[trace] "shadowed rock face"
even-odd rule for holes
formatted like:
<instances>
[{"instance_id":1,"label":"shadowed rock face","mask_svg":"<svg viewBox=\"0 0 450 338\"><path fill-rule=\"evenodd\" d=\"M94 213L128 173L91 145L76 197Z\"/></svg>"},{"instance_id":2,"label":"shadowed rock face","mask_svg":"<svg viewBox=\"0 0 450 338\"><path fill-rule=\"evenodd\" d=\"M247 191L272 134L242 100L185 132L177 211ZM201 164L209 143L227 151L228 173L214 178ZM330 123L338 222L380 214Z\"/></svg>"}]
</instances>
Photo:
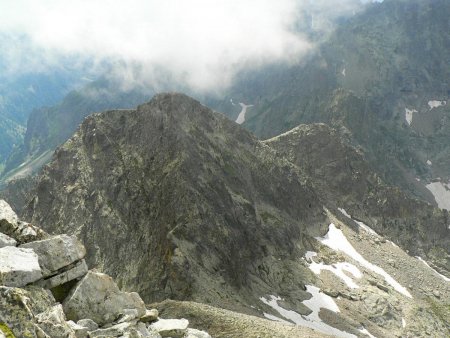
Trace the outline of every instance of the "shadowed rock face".
<instances>
[{"instance_id":1,"label":"shadowed rock face","mask_svg":"<svg viewBox=\"0 0 450 338\"><path fill-rule=\"evenodd\" d=\"M239 299L277 289L302 291L303 284L291 285L293 280L300 281L305 269L297 262L304 252L304 242L308 240L308 233L315 236L327 222L319 199L308 187L298 169L237 125L186 96L179 94L162 94L134 110L113 111L88 117L73 137L57 151L51 164L45 169L38 182L34 198L28 206L26 217L51 232L75 232L88 248L88 263L114 276L123 287L136 289L148 301L168 297L187 298L234 306L234 295L240 294Z\"/></svg>"},{"instance_id":2,"label":"shadowed rock face","mask_svg":"<svg viewBox=\"0 0 450 338\"><path fill-rule=\"evenodd\" d=\"M446 253L450 251L450 232L448 228L449 218L447 210L439 210L422 201L410 197L398 189L386 185L375 172L371 169L362 152L353 147L349 142L344 132L339 132L323 124L314 124L310 125L301 125L286 133L263 142L275 149L279 155L285 157L300 168L304 173L310 177L315 190L324 200L328 208L343 208L353 216L369 225L378 232L400 244L413 255L427 255L429 259L446 270L450 270L450 256Z\"/></svg>"}]
</instances>

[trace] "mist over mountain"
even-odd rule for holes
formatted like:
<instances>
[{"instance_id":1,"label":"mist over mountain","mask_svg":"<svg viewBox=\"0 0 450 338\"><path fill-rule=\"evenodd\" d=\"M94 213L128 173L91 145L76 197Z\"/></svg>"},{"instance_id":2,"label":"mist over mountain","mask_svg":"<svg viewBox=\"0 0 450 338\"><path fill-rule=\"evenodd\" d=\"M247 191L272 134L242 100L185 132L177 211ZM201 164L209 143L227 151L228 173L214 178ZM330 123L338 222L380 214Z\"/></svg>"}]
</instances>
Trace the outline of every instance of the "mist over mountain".
<instances>
[{"instance_id":1,"label":"mist over mountain","mask_svg":"<svg viewBox=\"0 0 450 338\"><path fill-rule=\"evenodd\" d=\"M449 120L450 4L445 0L226 1L211 2L200 0L159 2L136 0L120 3L97 0L64 4L24 0L0 6L0 43L8 47L0 56L0 156L4 156L0 184L0 201L0 336L67 337L289 338L306 337L449 337L450 322L450 163Z\"/></svg>"}]
</instances>

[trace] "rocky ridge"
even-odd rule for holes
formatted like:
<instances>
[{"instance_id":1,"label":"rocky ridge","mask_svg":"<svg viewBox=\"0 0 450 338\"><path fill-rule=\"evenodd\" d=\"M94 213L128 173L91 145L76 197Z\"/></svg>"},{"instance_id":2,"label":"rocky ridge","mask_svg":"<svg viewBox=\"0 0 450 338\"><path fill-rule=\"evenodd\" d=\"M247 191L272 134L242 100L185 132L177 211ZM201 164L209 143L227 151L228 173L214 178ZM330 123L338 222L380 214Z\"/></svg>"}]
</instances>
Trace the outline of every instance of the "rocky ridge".
<instances>
[{"instance_id":1,"label":"rocky ridge","mask_svg":"<svg viewBox=\"0 0 450 338\"><path fill-rule=\"evenodd\" d=\"M0 200L0 337L5 338L21 337L54 338L132 337L137 338L141 337L158 338L164 337L211 338L206 332L189 328L189 322L185 319L160 319L156 309L147 309L139 295L134 292L129 293L121 291L112 278L107 275L94 270L89 270L84 259L86 252L85 248L74 236L64 235L51 236L37 227L20 221L14 212L4 200Z\"/></svg>"},{"instance_id":2,"label":"rocky ridge","mask_svg":"<svg viewBox=\"0 0 450 338\"><path fill-rule=\"evenodd\" d=\"M363 152L352 145L347 129L339 130L331 128L325 124L313 124L309 125L301 125L281 135L263 142L275 149L279 155L284 157L296 165L311 178L314 188L324 201L328 208L345 209L358 221L362 221L378 232L399 244L413 255L426 257L444 271L450 271L450 239L448 226L449 220L448 211L435 209L427 203L411 197L398 188L387 185L370 166Z\"/></svg>"},{"instance_id":3,"label":"rocky ridge","mask_svg":"<svg viewBox=\"0 0 450 338\"><path fill-rule=\"evenodd\" d=\"M414 252L429 263L433 244L446 252L448 243L445 214L429 205L417 203L384 185L368 168L361 154L342 140L337 132L323 125L301 126L276 140L262 142L236 124L183 94L162 94L135 110L106 112L87 118L75 135L57 153L38 181L34 199L28 206L28 218L52 232L75 232L87 247L89 264L113 275L124 290L138 290L146 302L156 302L169 298L193 301L278 321L279 331L286 333L308 328L327 334L349 337L361 335L361 330L367 330L377 336L426 336L426 332L434 332L437 337L445 337L449 302L447 261L445 254L438 270L407 254L391 240L406 248L409 242L397 236L406 221L414 229L427 230L427 224L413 221L415 204L432 220L429 234L410 234L421 241ZM222 318L220 313L205 312L203 306L186 302L178 305L191 307L187 319L203 325L198 314L205 313L206 318ZM233 320L222 326L231 334L254 319ZM328 247L326 237L334 232L341 236L335 243L349 243L347 248ZM218 327L212 324L202 328L217 336ZM383 219L376 216L384 208L391 212ZM414 288L419 275L424 288ZM441 238L435 238L433 227L442 232ZM263 337L269 337L274 328L270 326ZM260 328L252 327L253 332L261 332Z\"/></svg>"}]
</instances>

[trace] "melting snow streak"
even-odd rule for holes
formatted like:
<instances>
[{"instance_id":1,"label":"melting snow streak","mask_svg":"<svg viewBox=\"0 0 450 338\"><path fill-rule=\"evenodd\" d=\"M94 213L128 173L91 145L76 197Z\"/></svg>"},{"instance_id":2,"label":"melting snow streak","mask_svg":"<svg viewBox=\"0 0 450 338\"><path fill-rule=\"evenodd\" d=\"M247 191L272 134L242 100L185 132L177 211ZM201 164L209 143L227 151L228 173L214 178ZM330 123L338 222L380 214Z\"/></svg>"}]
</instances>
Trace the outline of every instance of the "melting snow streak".
<instances>
[{"instance_id":1,"label":"melting snow streak","mask_svg":"<svg viewBox=\"0 0 450 338\"><path fill-rule=\"evenodd\" d=\"M269 300L261 296L261 301L275 310L283 317L298 325L308 327L321 332L335 336L344 338L355 337L354 335L348 333L335 328L325 323L320 319L319 314L321 308L324 308L334 312L339 312L339 308L332 298L320 292L320 289L314 286L306 285L307 291L312 295L311 299L303 301L303 304L312 310L313 312L307 316L303 316L295 311L287 310L278 305L278 301L282 298L272 295L271 295ZM264 316L269 319L276 320L281 320L278 317L264 313Z\"/></svg>"},{"instance_id":2,"label":"melting snow streak","mask_svg":"<svg viewBox=\"0 0 450 338\"><path fill-rule=\"evenodd\" d=\"M395 290L404 295L410 298L412 298L411 294L393 278L381 268L369 262L356 251L347 239L341 230L337 229L334 224L330 224L328 233L322 238L315 238L323 244L337 251L341 251L349 256L366 268L384 277L387 283L389 283Z\"/></svg>"}]
</instances>

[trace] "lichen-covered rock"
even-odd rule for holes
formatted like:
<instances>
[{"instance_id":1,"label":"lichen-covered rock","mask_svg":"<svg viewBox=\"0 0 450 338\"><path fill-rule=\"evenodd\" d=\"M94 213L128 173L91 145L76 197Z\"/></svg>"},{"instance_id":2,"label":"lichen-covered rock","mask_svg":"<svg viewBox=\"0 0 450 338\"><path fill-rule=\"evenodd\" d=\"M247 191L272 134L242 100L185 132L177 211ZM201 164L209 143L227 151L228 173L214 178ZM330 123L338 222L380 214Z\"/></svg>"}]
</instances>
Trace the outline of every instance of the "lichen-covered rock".
<instances>
[{"instance_id":1,"label":"lichen-covered rock","mask_svg":"<svg viewBox=\"0 0 450 338\"><path fill-rule=\"evenodd\" d=\"M186 331L189 325L189 321L185 319L159 319L158 321L150 325L150 328L156 331L163 337L173 337L177 338L182 337L186 334Z\"/></svg>"},{"instance_id":2,"label":"lichen-covered rock","mask_svg":"<svg viewBox=\"0 0 450 338\"><path fill-rule=\"evenodd\" d=\"M66 321L65 315L62 308L61 304L58 304L48 309L44 312L36 315L35 319L38 325L45 333L51 337L55 337L76 338L75 332Z\"/></svg>"},{"instance_id":3,"label":"lichen-covered rock","mask_svg":"<svg viewBox=\"0 0 450 338\"><path fill-rule=\"evenodd\" d=\"M15 337L23 337L32 338L37 337L36 332L41 331L35 324L34 318L38 314L37 310L46 309L52 307L54 303L54 299L43 289L34 287L27 290L18 288L6 287L0 287L0 322L4 327L9 329L13 333Z\"/></svg>"},{"instance_id":4,"label":"lichen-covered rock","mask_svg":"<svg viewBox=\"0 0 450 338\"><path fill-rule=\"evenodd\" d=\"M70 236L63 234L46 239L32 242L21 245L22 248L32 248L39 257L39 261L44 277L51 275L58 270L75 262L84 258L86 251L83 245L77 240L75 236Z\"/></svg>"},{"instance_id":5,"label":"lichen-covered rock","mask_svg":"<svg viewBox=\"0 0 450 338\"><path fill-rule=\"evenodd\" d=\"M82 319L77 322L77 325L79 325L86 328L89 331L93 331L97 329L99 327L97 323L91 319L85 318L87 319Z\"/></svg>"},{"instance_id":6,"label":"lichen-covered rock","mask_svg":"<svg viewBox=\"0 0 450 338\"><path fill-rule=\"evenodd\" d=\"M88 329L70 320L71 321L67 321L67 325L74 331L76 337L79 338L84 338L88 337Z\"/></svg>"},{"instance_id":7,"label":"lichen-covered rock","mask_svg":"<svg viewBox=\"0 0 450 338\"><path fill-rule=\"evenodd\" d=\"M38 257L32 249L23 248L19 248L12 246L8 246L6 247L0 248L0 285L21 287L38 280L42 277L41 269L38 262Z\"/></svg>"},{"instance_id":8,"label":"lichen-covered rock","mask_svg":"<svg viewBox=\"0 0 450 338\"><path fill-rule=\"evenodd\" d=\"M89 271L76 285L63 303L64 310L68 318L75 321L80 319L87 318L94 320L97 324L102 325L115 321L122 315L125 309L137 309L139 318L145 314L145 304L137 293L128 293L120 291L118 287L111 277L107 275L93 271Z\"/></svg>"},{"instance_id":9,"label":"lichen-covered rock","mask_svg":"<svg viewBox=\"0 0 450 338\"><path fill-rule=\"evenodd\" d=\"M7 246L15 246L17 245L17 241L10 237L2 233L0 233L0 248Z\"/></svg>"}]
</instances>

